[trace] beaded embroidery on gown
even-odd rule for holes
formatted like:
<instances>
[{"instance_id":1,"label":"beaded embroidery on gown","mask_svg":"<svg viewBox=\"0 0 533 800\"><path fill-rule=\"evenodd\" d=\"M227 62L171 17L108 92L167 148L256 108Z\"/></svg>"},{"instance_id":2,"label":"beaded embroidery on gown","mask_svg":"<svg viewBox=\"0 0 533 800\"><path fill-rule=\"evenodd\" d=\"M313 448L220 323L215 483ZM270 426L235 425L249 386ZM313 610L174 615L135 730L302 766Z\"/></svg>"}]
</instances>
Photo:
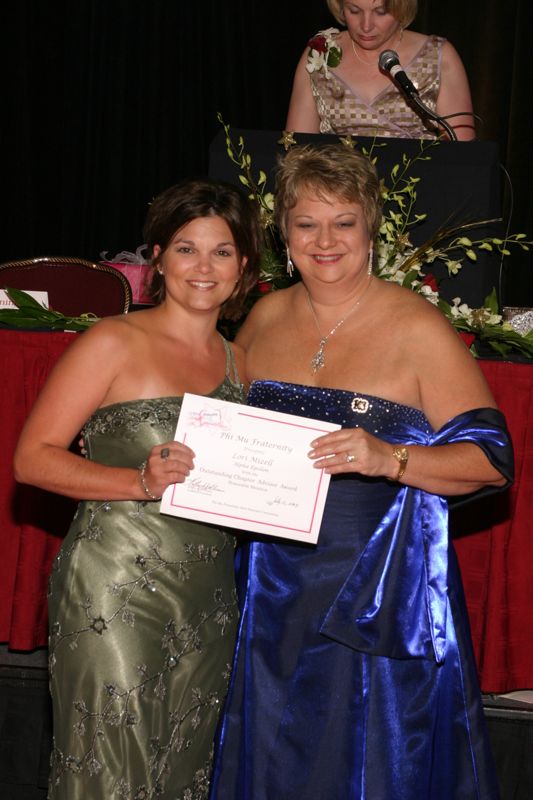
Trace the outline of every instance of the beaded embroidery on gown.
<instances>
[{"instance_id":1,"label":"beaded embroidery on gown","mask_svg":"<svg viewBox=\"0 0 533 800\"><path fill-rule=\"evenodd\" d=\"M50 677L54 711L54 742L48 798L63 800L205 800L208 791L214 733L227 688L238 616L234 578L234 537L215 527L159 514L159 501L82 501L52 569L49 594L50 634ZM181 404L179 396L116 403L95 411L83 430L88 457L109 465L138 467L153 445L173 438ZM227 368L225 380L210 396L242 403L242 393L229 347L225 341Z\"/></svg>"},{"instance_id":2,"label":"beaded embroidery on gown","mask_svg":"<svg viewBox=\"0 0 533 800\"><path fill-rule=\"evenodd\" d=\"M392 82L368 104L333 69L329 69L327 77L321 69L310 74L311 86L320 119L320 132L347 135L431 139L435 139L435 133L427 129L419 115L412 110L397 87ZM435 111L440 87L442 48L446 39L433 35L427 38L418 52L409 64L404 65L409 77L418 88L420 99L430 110Z\"/></svg>"},{"instance_id":3,"label":"beaded embroidery on gown","mask_svg":"<svg viewBox=\"0 0 533 800\"><path fill-rule=\"evenodd\" d=\"M441 497L377 478L346 474L331 477L318 545L256 540L243 548L240 583L241 619L229 692L219 731L210 800L491 800L498 799L498 788L488 745L460 578L452 547L448 545L447 504ZM335 422L347 427L361 427L391 443L436 445L456 441L474 441L502 473L512 481L512 450L502 415L494 409L479 409L457 416L435 434L421 411L379 398L345 391L266 380L253 382L248 398L249 405Z\"/></svg>"}]
</instances>

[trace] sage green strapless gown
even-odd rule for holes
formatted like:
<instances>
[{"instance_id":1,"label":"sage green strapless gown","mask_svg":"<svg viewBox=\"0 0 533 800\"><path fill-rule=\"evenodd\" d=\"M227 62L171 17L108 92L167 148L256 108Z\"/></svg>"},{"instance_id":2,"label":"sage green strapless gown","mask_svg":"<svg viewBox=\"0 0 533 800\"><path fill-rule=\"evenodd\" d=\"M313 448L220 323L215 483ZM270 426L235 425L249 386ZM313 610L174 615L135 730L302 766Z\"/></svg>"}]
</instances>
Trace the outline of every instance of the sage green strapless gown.
<instances>
[{"instance_id":1,"label":"sage green strapless gown","mask_svg":"<svg viewBox=\"0 0 533 800\"><path fill-rule=\"evenodd\" d=\"M51 572L49 599L50 629L50 677L54 716L54 738L49 793L52 800L197 800L207 798L214 733L227 688L238 616L234 582L234 538L218 528L159 514L159 502L115 501L82 501ZM171 397L121 403L100 409L88 421L83 432L89 458L104 464L138 467L154 444L173 439L182 399ZM241 402L241 386L231 380L229 367L225 381L209 396Z\"/></svg>"}]
</instances>

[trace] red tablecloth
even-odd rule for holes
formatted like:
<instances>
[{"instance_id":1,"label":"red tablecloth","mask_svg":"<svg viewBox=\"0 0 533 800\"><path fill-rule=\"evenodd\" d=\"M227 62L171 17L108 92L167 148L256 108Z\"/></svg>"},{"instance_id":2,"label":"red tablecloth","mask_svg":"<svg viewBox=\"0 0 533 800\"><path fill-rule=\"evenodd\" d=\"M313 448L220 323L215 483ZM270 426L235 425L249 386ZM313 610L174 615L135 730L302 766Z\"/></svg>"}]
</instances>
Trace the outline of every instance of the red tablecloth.
<instances>
[{"instance_id":1,"label":"red tablecloth","mask_svg":"<svg viewBox=\"0 0 533 800\"><path fill-rule=\"evenodd\" d=\"M47 606L46 599L47 581L50 568L74 511L75 505L72 501L31 487L15 484L12 472L12 458L18 437L25 420L49 372L61 354L78 334L0 330L0 445L2 452L0 463L0 616L0 642L7 642L13 650L31 650L47 642Z\"/></svg>"},{"instance_id":2,"label":"red tablecloth","mask_svg":"<svg viewBox=\"0 0 533 800\"><path fill-rule=\"evenodd\" d=\"M503 692L524 688L533 688L533 383L533 365L481 360L480 365L500 408L505 414L513 442L515 454L515 483L509 491L475 502L452 515L452 529L455 534L454 541L461 568L481 686L484 692Z\"/></svg>"},{"instance_id":3,"label":"red tablecloth","mask_svg":"<svg viewBox=\"0 0 533 800\"><path fill-rule=\"evenodd\" d=\"M483 360L480 365L508 422L515 448L516 481L511 490L473 503L452 514L452 527L463 577L482 689L487 692L500 692L533 687L533 641L530 618L533 607L533 485L533 365ZM0 331L1 384L0 403L0 440L3 452L0 469L0 639L15 650L30 650L47 643L46 586L50 567L74 510L73 502L30 487L16 486L12 476L12 456L21 427L51 367L76 334L5 331Z\"/></svg>"}]
</instances>

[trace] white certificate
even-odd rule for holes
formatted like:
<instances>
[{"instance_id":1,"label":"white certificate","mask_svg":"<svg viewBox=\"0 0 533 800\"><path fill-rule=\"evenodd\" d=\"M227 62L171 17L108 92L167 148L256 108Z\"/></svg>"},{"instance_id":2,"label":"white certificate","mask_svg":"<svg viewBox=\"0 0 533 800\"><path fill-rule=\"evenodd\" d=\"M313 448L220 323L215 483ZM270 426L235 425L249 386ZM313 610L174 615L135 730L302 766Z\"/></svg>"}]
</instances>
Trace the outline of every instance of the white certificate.
<instances>
[{"instance_id":1,"label":"white certificate","mask_svg":"<svg viewBox=\"0 0 533 800\"><path fill-rule=\"evenodd\" d=\"M184 482L168 486L161 501L161 512L217 525L313 543L317 540L330 478L329 474L315 468L307 455L312 440L342 426L331 423L185 393L174 439L188 445L195 452L195 467Z\"/></svg>"}]
</instances>

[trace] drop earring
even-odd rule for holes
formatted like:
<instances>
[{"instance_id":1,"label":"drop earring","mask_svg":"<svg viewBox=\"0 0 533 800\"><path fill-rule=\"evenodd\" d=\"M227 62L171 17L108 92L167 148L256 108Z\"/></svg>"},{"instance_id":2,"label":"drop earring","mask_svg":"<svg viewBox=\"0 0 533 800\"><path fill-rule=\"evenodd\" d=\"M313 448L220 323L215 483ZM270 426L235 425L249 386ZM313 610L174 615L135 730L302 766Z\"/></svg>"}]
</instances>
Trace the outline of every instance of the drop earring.
<instances>
[{"instance_id":1,"label":"drop earring","mask_svg":"<svg viewBox=\"0 0 533 800\"><path fill-rule=\"evenodd\" d=\"M287 246L286 248L287 262L286 269L287 273L291 278L293 275L294 269L294 265L290 255L289 247Z\"/></svg>"},{"instance_id":2,"label":"drop earring","mask_svg":"<svg viewBox=\"0 0 533 800\"><path fill-rule=\"evenodd\" d=\"M367 272L369 276L371 276L373 272L373 249L370 249L368 257L368 261Z\"/></svg>"}]
</instances>

